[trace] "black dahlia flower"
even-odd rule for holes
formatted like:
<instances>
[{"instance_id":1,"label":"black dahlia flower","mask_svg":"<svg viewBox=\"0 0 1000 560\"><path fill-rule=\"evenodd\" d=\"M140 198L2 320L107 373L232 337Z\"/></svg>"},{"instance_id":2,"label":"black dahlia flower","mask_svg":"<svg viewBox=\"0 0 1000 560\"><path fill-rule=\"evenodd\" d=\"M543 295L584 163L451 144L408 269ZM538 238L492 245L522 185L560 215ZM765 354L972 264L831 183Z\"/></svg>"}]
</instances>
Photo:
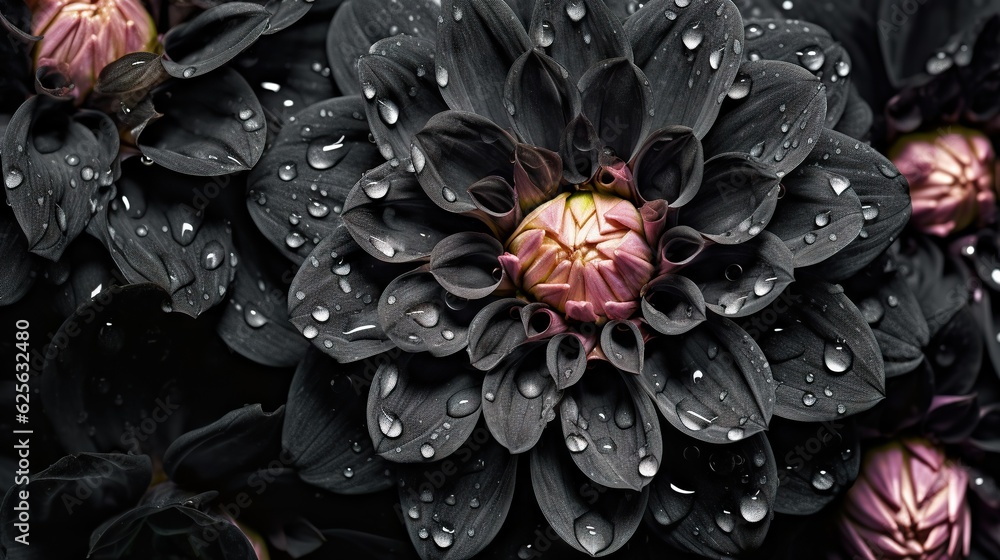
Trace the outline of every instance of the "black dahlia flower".
<instances>
[{"instance_id":1,"label":"black dahlia flower","mask_svg":"<svg viewBox=\"0 0 1000 560\"><path fill-rule=\"evenodd\" d=\"M862 313L836 284L863 268L890 244L910 214L904 179L883 155L831 127L864 128L866 114L846 92L851 60L842 50L784 62L747 49L760 30L747 28L733 3L679 0L647 2L625 19L601 1L503 3L456 0L443 3L348 1L334 17L327 43L333 77L347 96L316 103L290 117L249 177L248 203L256 223L273 243L301 265L288 293L290 320L315 347L371 379L366 425L379 456L402 465L400 499L411 540L423 557L475 555L498 533L513 498L518 456L530 450L531 484L545 518L561 539L588 555L608 555L625 545L645 514L656 531L676 546L710 555L736 554L760 545L775 510L778 470L765 431L774 415L800 422L840 419L866 409L882 398L885 371L877 342ZM830 39L820 28L799 22L785 22L771 34L789 37L774 49L791 49ZM449 481L428 486L433 468Z\"/></svg>"}]
</instances>

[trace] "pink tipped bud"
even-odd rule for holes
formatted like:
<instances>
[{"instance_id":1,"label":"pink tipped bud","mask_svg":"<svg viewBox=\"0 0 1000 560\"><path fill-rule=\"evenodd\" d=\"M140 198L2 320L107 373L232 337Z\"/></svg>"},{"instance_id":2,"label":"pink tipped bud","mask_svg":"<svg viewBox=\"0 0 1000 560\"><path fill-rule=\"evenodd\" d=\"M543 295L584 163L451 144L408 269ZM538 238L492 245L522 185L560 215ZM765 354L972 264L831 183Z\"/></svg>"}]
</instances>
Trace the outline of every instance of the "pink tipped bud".
<instances>
[{"instance_id":1,"label":"pink tipped bud","mask_svg":"<svg viewBox=\"0 0 1000 560\"><path fill-rule=\"evenodd\" d=\"M74 94L80 101L90 92L102 69L111 62L130 52L154 50L157 34L154 22L140 0L36 0L30 4L33 12L32 33L45 36L36 46L35 59L36 67L67 65L75 88Z\"/></svg>"},{"instance_id":2,"label":"pink tipped bud","mask_svg":"<svg viewBox=\"0 0 1000 560\"><path fill-rule=\"evenodd\" d=\"M614 196L586 191L580 191L572 194L564 193L537 208L527 216L511 237L501 261L507 272L523 292L563 312L571 319L602 323L609 319L628 319L637 311L639 291L653 275L652 252L644 237L644 224L639 212L630 202Z\"/></svg>"},{"instance_id":3,"label":"pink tipped bud","mask_svg":"<svg viewBox=\"0 0 1000 560\"><path fill-rule=\"evenodd\" d=\"M949 461L942 450L925 440L911 439L886 445L867 453L859 478L847 494L844 513L838 522L843 542L850 558L877 559L904 559L914 558L942 560L965 558L969 554L971 533L970 510L966 500L968 476L965 470Z\"/></svg>"},{"instance_id":4,"label":"pink tipped bud","mask_svg":"<svg viewBox=\"0 0 1000 560\"><path fill-rule=\"evenodd\" d=\"M942 133L917 134L904 137L890 152L893 162L909 182L912 201L912 223L923 232L945 237L976 222L981 226L993 223L995 216L996 184L994 151L988 138L981 133L966 129L954 128Z\"/></svg>"}]
</instances>

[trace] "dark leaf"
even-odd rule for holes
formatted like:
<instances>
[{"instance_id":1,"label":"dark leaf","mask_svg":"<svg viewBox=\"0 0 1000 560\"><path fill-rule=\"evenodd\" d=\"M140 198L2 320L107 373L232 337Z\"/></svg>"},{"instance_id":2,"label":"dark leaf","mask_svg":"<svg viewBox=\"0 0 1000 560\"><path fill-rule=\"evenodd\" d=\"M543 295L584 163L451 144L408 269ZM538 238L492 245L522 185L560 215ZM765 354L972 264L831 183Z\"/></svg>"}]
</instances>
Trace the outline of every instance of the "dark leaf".
<instances>
[{"instance_id":1,"label":"dark leaf","mask_svg":"<svg viewBox=\"0 0 1000 560\"><path fill-rule=\"evenodd\" d=\"M363 55L358 62L358 71L366 104L367 119L383 157L387 160L395 158L406 158L409 154L412 137L421 130L431 117L448 109L434 80L434 44L433 40L404 36L379 41L372 48L372 54Z\"/></svg>"},{"instance_id":2,"label":"dark leaf","mask_svg":"<svg viewBox=\"0 0 1000 560\"><path fill-rule=\"evenodd\" d=\"M574 85L590 68L607 59L622 57L632 60L632 50L623 26L602 0L557 0L552 2L536 2L528 31L532 43L568 70L568 81Z\"/></svg>"},{"instance_id":3,"label":"dark leaf","mask_svg":"<svg viewBox=\"0 0 1000 560\"><path fill-rule=\"evenodd\" d=\"M638 527L647 503L649 492L645 489L641 492L607 488L590 481L572 461L558 430L549 430L533 450L530 457L531 481L538 504L554 532L573 548L593 556L606 556L616 551L626 544Z\"/></svg>"},{"instance_id":4,"label":"dark leaf","mask_svg":"<svg viewBox=\"0 0 1000 560\"><path fill-rule=\"evenodd\" d=\"M289 258L300 263L321 240L329 236L341 223L340 214L350 189L362 178L362 173L383 162L377 150L368 140L369 130L364 118L364 109L361 97L339 97L320 102L304 109L295 115L296 125L285 126L249 175L247 195L251 216L264 235ZM259 117L251 116L251 121Z\"/></svg>"},{"instance_id":5,"label":"dark leaf","mask_svg":"<svg viewBox=\"0 0 1000 560\"><path fill-rule=\"evenodd\" d=\"M444 560L456 558L470 558L486 548L496 536L507 517L514 495L518 459L490 438L485 429L480 426L469 441L449 459L432 464L406 466L401 469L399 493L401 509L406 512L404 519L411 541L421 558L436 558Z\"/></svg>"},{"instance_id":6,"label":"dark leaf","mask_svg":"<svg viewBox=\"0 0 1000 560\"><path fill-rule=\"evenodd\" d=\"M734 153L716 156L706 163L702 183L695 196L679 212L678 221L697 230L710 240L724 244L740 244L761 233L768 224L778 204L779 192L779 178L769 169L743 154Z\"/></svg>"},{"instance_id":7,"label":"dark leaf","mask_svg":"<svg viewBox=\"0 0 1000 560\"><path fill-rule=\"evenodd\" d=\"M220 67L251 45L268 29L270 16L267 10L261 5L249 2L227 2L215 6L199 14L186 23L174 27L162 38L165 57L160 60L167 73L176 78L191 78L207 73Z\"/></svg>"},{"instance_id":8,"label":"dark leaf","mask_svg":"<svg viewBox=\"0 0 1000 560\"><path fill-rule=\"evenodd\" d=\"M700 440L719 444L741 440L767 428L774 407L775 391L770 369L764 354L742 329L726 319L714 319L686 333L680 340L668 339L664 343L647 346L647 353L640 382L666 419L678 430Z\"/></svg>"},{"instance_id":9,"label":"dark leaf","mask_svg":"<svg viewBox=\"0 0 1000 560\"><path fill-rule=\"evenodd\" d=\"M826 112L825 87L810 72L793 64L777 61L762 60L743 63L715 124L703 141L706 157L729 152L749 154L751 159L771 169L781 177L800 165L819 143Z\"/></svg>"},{"instance_id":10,"label":"dark leaf","mask_svg":"<svg viewBox=\"0 0 1000 560\"><path fill-rule=\"evenodd\" d=\"M373 377L367 405L368 430L378 454L395 462L414 463L442 459L454 453L472 435L481 413L481 374L470 368L463 357L438 358L425 354L400 353L393 361L380 366Z\"/></svg>"},{"instance_id":11,"label":"dark leaf","mask_svg":"<svg viewBox=\"0 0 1000 560\"><path fill-rule=\"evenodd\" d=\"M213 488L225 491L234 491L246 484L246 478L260 469L270 469L269 463L281 456L281 433L284 420L284 408L280 407L273 412L264 412L259 403L231 411L212 424L187 432L174 441L163 456L163 470L172 481L190 488Z\"/></svg>"},{"instance_id":12,"label":"dark leaf","mask_svg":"<svg viewBox=\"0 0 1000 560\"><path fill-rule=\"evenodd\" d=\"M852 421L809 423L774 419L768 435L777 463L777 474L780 484L775 504L776 512L797 515L811 515L816 513L843 493L856 479L860 469L861 449L858 434Z\"/></svg>"},{"instance_id":13,"label":"dark leaf","mask_svg":"<svg viewBox=\"0 0 1000 560\"><path fill-rule=\"evenodd\" d=\"M636 62L649 79L656 94L652 108L652 129L674 124L690 127L698 139L704 138L715 121L723 101L739 69L744 37L740 13L732 3L676 2L668 0L654 0L646 3L625 22L625 30L631 42Z\"/></svg>"},{"instance_id":14,"label":"dark leaf","mask_svg":"<svg viewBox=\"0 0 1000 560\"><path fill-rule=\"evenodd\" d=\"M514 455L528 451L537 443L548 423L555 419L557 407L562 394L549 374L545 343L538 342L523 346L487 374L483 382L483 414L490 431L499 443Z\"/></svg>"},{"instance_id":15,"label":"dark leaf","mask_svg":"<svg viewBox=\"0 0 1000 560\"><path fill-rule=\"evenodd\" d=\"M288 294L288 313L291 323L318 348L340 362L351 362L371 357L394 347L380 324L378 316L378 301L386 285L407 268L399 266L388 266L371 257L354 242L346 228L340 227L318 244L309 259L302 265L291 284Z\"/></svg>"},{"instance_id":16,"label":"dark leaf","mask_svg":"<svg viewBox=\"0 0 1000 560\"><path fill-rule=\"evenodd\" d=\"M757 549L763 541L773 516L778 485L776 462L765 434L757 434L738 442L725 445L705 444L676 431L665 430L665 449L670 450L661 472L651 486L647 523L671 545L704 556L720 558Z\"/></svg>"},{"instance_id":17,"label":"dark leaf","mask_svg":"<svg viewBox=\"0 0 1000 560\"><path fill-rule=\"evenodd\" d=\"M877 341L863 315L839 286L816 282L798 282L790 292L771 307L773 329L762 333L754 333L770 363L774 378L778 383L774 414L787 419L803 421L833 420L869 409L885 397L885 380L883 364Z\"/></svg>"},{"instance_id":18,"label":"dark leaf","mask_svg":"<svg viewBox=\"0 0 1000 560\"><path fill-rule=\"evenodd\" d=\"M119 144L118 132L112 120L103 114L87 111L73 114L70 102L58 102L38 96L25 101L10 119L5 131L2 147L2 168L7 198L27 238L30 251L51 260L58 260L68 244L82 232L98 209L102 209L115 192L112 186L120 170L116 162Z\"/></svg>"},{"instance_id":19,"label":"dark leaf","mask_svg":"<svg viewBox=\"0 0 1000 560\"><path fill-rule=\"evenodd\" d=\"M845 178L861 201L865 223L858 237L834 256L809 271L829 281L838 281L850 277L870 262L890 245L908 221L911 211L907 181L889 160L872 148L838 132L825 130L818 138L810 160L829 172Z\"/></svg>"},{"instance_id":20,"label":"dark leaf","mask_svg":"<svg viewBox=\"0 0 1000 560\"><path fill-rule=\"evenodd\" d=\"M699 288L704 296L707 308L719 315L742 317L759 311L779 297L793 278L793 256L786 246L773 234L763 231L744 243L737 245L709 245L681 269L680 273L694 282Z\"/></svg>"},{"instance_id":21,"label":"dark leaf","mask_svg":"<svg viewBox=\"0 0 1000 560\"><path fill-rule=\"evenodd\" d=\"M442 94L449 107L455 110L473 112L498 124L507 122L509 115L502 102L507 74L516 59L531 48L530 42L516 14L501 0L445 0L441 5L441 22L437 31L437 49L435 77Z\"/></svg>"},{"instance_id":22,"label":"dark leaf","mask_svg":"<svg viewBox=\"0 0 1000 560\"><path fill-rule=\"evenodd\" d=\"M282 435L282 446L294 460L294 465L300 478L311 485L339 494L365 494L392 487L392 479L385 474L390 464L375 454L366 423L365 406L357 387L354 383L355 379L366 379L375 369L369 361L338 367L334 362L315 351L310 351L297 368L289 393Z\"/></svg>"},{"instance_id":23,"label":"dark leaf","mask_svg":"<svg viewBox=\"0 0 1000 560\"><path fill-rule=\"evenodd\" d=\"M137 145L144 155L166 168L189 175L212 176L248 170L259 162L267 135L260 104L247 82L236 72L227 68L198 79L170 81L151 93L153 104L161 116L145 125L136 138Z\"/></svg>"}]
</instances>

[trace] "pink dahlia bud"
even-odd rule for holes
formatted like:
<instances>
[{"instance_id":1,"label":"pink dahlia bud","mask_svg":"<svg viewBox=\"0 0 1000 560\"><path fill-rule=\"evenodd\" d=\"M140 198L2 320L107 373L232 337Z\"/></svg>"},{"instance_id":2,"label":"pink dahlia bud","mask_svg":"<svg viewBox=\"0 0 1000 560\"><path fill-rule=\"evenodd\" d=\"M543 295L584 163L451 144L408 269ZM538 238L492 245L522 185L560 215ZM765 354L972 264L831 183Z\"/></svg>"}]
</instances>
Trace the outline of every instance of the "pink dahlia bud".
<instances>
[{"instance_id":1,"label":"pink dahlia bud","mask_svg":"<svg viewBox=\"0 0 1000 560\"><path fill-rule=\"evenodd\" d=\"M879 559L911 559L942 560L964 558L969 555L971 532L970 510L966 500L968 476L965 470L947 460L942 450L925 440L911 439L886 445L867 453L859 478L847 494L844 514L838 525L850 558Z\"/></svg>"},{"instance_id":2,"label":"pink dahlia bud","mask_svg":"<svg viewBox=\"0 0 1000 560\"><path fill-rule=\"evenodd\" d=\"M523 292L563 312L571 319L601 323L609 319L628 319L637 311L639 292L653 274L652 252L644 236L644 224L639 212L630 202L614 196L586 191L564 193L537 208L526 217L511 236L501 261L507 273Z\"/></svg>"},{"instance_id":3,"label":"pink dahlia bud","mask_svg":"<svg viewBox=\"0 0 1000 560\"><path fill-rule=\"evenodd\" d=\"M953 127L944 133L917 134L904 137L890 152L892 161L909 182L912 201L912 222L922 231L941 237L977 222L980 226L993 223L995 215L996 182L994 151L988 138L979 132Z\"/></svg>"},{"instance_id":4,"label":"pink dahlia bud","mask_svg":"<svg viewBox=\"0 0 1000 560\"><path fill-rule=\"evenodd\" d=\"M74 84L76 99L82 99L89 93L101 71L107 64L130 52L153 50L156 46L157 33L154 22L140 0L35 0L29 3L33 13L32 33L45 36L36 47L35 58L36 68L44 66L67 67Z\"/></svg>"}]
</instances>

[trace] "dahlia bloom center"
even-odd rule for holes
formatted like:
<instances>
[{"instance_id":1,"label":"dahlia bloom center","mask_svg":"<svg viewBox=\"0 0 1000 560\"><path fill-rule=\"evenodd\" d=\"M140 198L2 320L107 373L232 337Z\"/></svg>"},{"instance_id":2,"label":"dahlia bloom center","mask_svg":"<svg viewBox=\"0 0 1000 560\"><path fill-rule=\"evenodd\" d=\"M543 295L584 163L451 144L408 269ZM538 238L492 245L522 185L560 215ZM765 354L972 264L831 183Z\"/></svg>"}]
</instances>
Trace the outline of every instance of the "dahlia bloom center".
<instances>
[{"instance_id":1,"label":"dahlia bloom center","mask_svg":"<svg viewBox=\"0 0 1000 560\"><path fill-rule=\"evenodd\" d=\"M651 279L653 252L645 238L643 221L638 210L631 202L615 196L587 191L578 191L573 193L563 193L532 211L509 238L501 263L521 292L562 312L569 318L581 321L602 323L610 319L629 319L638 309L638 298L642 287Z\"/></svg>"},{"instance_id":2,"label":"dahlia bloom center","mask_svg":"<svg viewBox=\"0 0 1000 560\"><path fill-rule=\"evenodd\" d=\"M904 137L890 153L894 163L910 184L913 212L912 222L923 232L944 236L978 222L981 226L994 222L996 196L995 155L990 140L980 132L958 128L941 133L917 134Z\"/></svg>"},{"instance_id":3,"label":"dahlia bloom center","mask_svg":"<svg viewBox=\"0 0 1000 560\"><path fill-rule=\"evenodd\" d=\"M49 66L65 68L74 84L78 98L84 97L92 88L101 70L108 64L130 52L154 50L156 44L157 32L154 22L140 0L38 0L30 5L33 13L32 34L45 36L36 47L35 59L36 67Z\"/></svg>"}]
</instances>

